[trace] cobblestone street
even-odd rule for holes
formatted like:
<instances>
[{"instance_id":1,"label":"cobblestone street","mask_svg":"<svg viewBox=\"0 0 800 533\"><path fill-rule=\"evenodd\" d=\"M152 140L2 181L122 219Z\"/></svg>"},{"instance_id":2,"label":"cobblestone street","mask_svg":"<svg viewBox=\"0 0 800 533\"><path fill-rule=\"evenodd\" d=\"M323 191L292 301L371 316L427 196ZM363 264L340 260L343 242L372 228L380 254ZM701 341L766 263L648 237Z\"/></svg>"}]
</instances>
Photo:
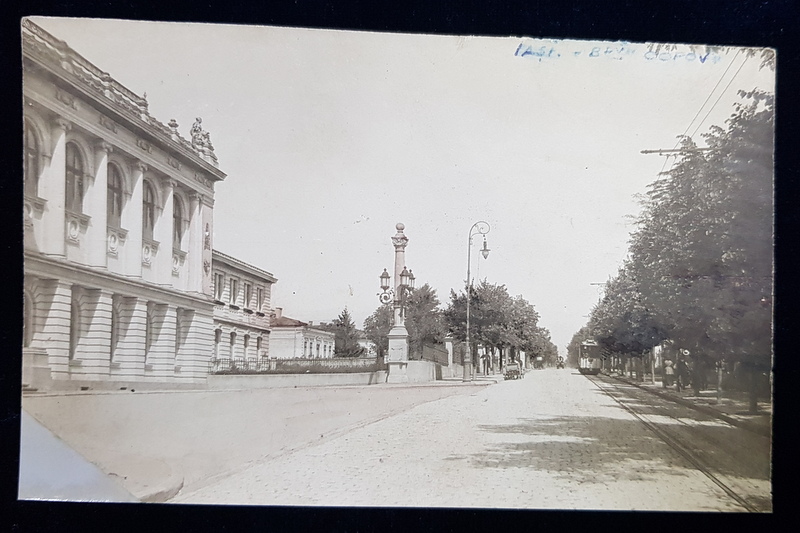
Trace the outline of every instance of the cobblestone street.
<instances>
[{"instance_id":1,"label":"cobblestone street","mask_svg":"<svg viewBox=\"0 0 800 533\"><path fill-rule=\"evenodd\" d=\"M572 370L531 371L524 379L478 389L470 394L445 397L350 431L335 438L277 456L194 491L184 491L171 501L178 503L215 503L280 505L456 507L566 509L740 511L745 510L687 460L585 377ZM711 419L704 424L726 426L728 431L744 431Z\"/></svg>"}]
</instances>

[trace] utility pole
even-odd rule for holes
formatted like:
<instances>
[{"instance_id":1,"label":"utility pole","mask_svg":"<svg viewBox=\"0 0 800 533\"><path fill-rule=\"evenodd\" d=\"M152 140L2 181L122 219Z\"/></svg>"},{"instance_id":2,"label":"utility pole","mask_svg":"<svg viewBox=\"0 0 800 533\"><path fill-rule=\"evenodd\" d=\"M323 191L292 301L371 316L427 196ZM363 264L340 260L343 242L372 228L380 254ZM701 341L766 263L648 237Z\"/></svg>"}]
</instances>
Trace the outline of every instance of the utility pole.
<instances>
[{"instance_id":1,"label":"utility pole","mask_svg":"<svg viewBox=\"0 0 800 533\"><path fill-rule=\"evenodd\" d=\"M707 147L705 148L695 148L691 150L681 149L661 149L641 150L640 153L645 154L651 154L656 153L656 154L669 156L669 155L686 151L708 151L712 149Z\"/></svg>"}]
</instances>

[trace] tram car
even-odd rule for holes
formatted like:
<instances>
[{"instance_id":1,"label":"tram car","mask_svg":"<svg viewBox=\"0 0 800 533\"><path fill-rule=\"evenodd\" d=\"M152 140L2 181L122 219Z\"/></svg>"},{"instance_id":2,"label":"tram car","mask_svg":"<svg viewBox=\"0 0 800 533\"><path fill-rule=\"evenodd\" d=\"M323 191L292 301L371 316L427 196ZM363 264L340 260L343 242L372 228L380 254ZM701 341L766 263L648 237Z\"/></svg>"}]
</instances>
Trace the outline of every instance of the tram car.
<instances>
[{"instance_id":1,"label":"tram car","mask_svg":"<svg viewBox=\"0 0 800 533\"><path fill-rule=\"evenodd\" d=\"M596 375L600 373L602 360L601 355L601 348L594 340L588 340L581 343L579 347L579 364L578 369L581 374L590 375Z\"/></svg>"}]
</instances>

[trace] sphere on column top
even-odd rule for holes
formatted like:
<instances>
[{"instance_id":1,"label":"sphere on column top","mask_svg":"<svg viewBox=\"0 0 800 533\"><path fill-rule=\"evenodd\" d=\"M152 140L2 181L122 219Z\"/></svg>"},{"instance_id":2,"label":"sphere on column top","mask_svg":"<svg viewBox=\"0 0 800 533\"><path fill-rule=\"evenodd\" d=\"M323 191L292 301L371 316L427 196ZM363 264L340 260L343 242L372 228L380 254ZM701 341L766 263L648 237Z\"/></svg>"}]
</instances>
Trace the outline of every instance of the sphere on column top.
<instances>
[{"instance_id":1,"label":"sphere on column top","mask_svg":"<svg viewBox=\"0 0 800 533\"><path fill-rule=\"evenodd\" d=\"M397 223L396 225L396 229L401 232L403 231L405 227L403 223Z\"/></svg>"}]
</instances>

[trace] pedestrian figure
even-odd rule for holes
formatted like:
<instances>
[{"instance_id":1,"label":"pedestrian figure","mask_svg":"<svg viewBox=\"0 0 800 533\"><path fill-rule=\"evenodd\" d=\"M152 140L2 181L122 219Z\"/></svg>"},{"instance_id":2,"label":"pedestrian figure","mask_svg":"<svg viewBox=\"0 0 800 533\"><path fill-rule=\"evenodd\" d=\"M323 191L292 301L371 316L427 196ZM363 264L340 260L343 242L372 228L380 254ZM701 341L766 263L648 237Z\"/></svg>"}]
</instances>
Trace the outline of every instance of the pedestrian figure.
<instances>
[{"instance_id":1,"label":"pedestrian figure","mask_svg":"<svg viewBox=\"0 0 800 533\"><path fill-rule=\"evenodd\" d=\"M685 361L681 359L678 361L676 371L677 376L676 383L676 388L679 392L687 386L688 382L689 370L687 365Z\"/></svg>"},{"instance_id":2,"label":"pedestrian figure","mask_svg":"<svg viewBox=\"0 0 800 533\"><path fill-rule=\"evenodd\" d=\"M671 360L666 360L664 363L664 372L663 387L669 387L673 385L674 371L673 364Z\"/></svg>"}]
</instances>

